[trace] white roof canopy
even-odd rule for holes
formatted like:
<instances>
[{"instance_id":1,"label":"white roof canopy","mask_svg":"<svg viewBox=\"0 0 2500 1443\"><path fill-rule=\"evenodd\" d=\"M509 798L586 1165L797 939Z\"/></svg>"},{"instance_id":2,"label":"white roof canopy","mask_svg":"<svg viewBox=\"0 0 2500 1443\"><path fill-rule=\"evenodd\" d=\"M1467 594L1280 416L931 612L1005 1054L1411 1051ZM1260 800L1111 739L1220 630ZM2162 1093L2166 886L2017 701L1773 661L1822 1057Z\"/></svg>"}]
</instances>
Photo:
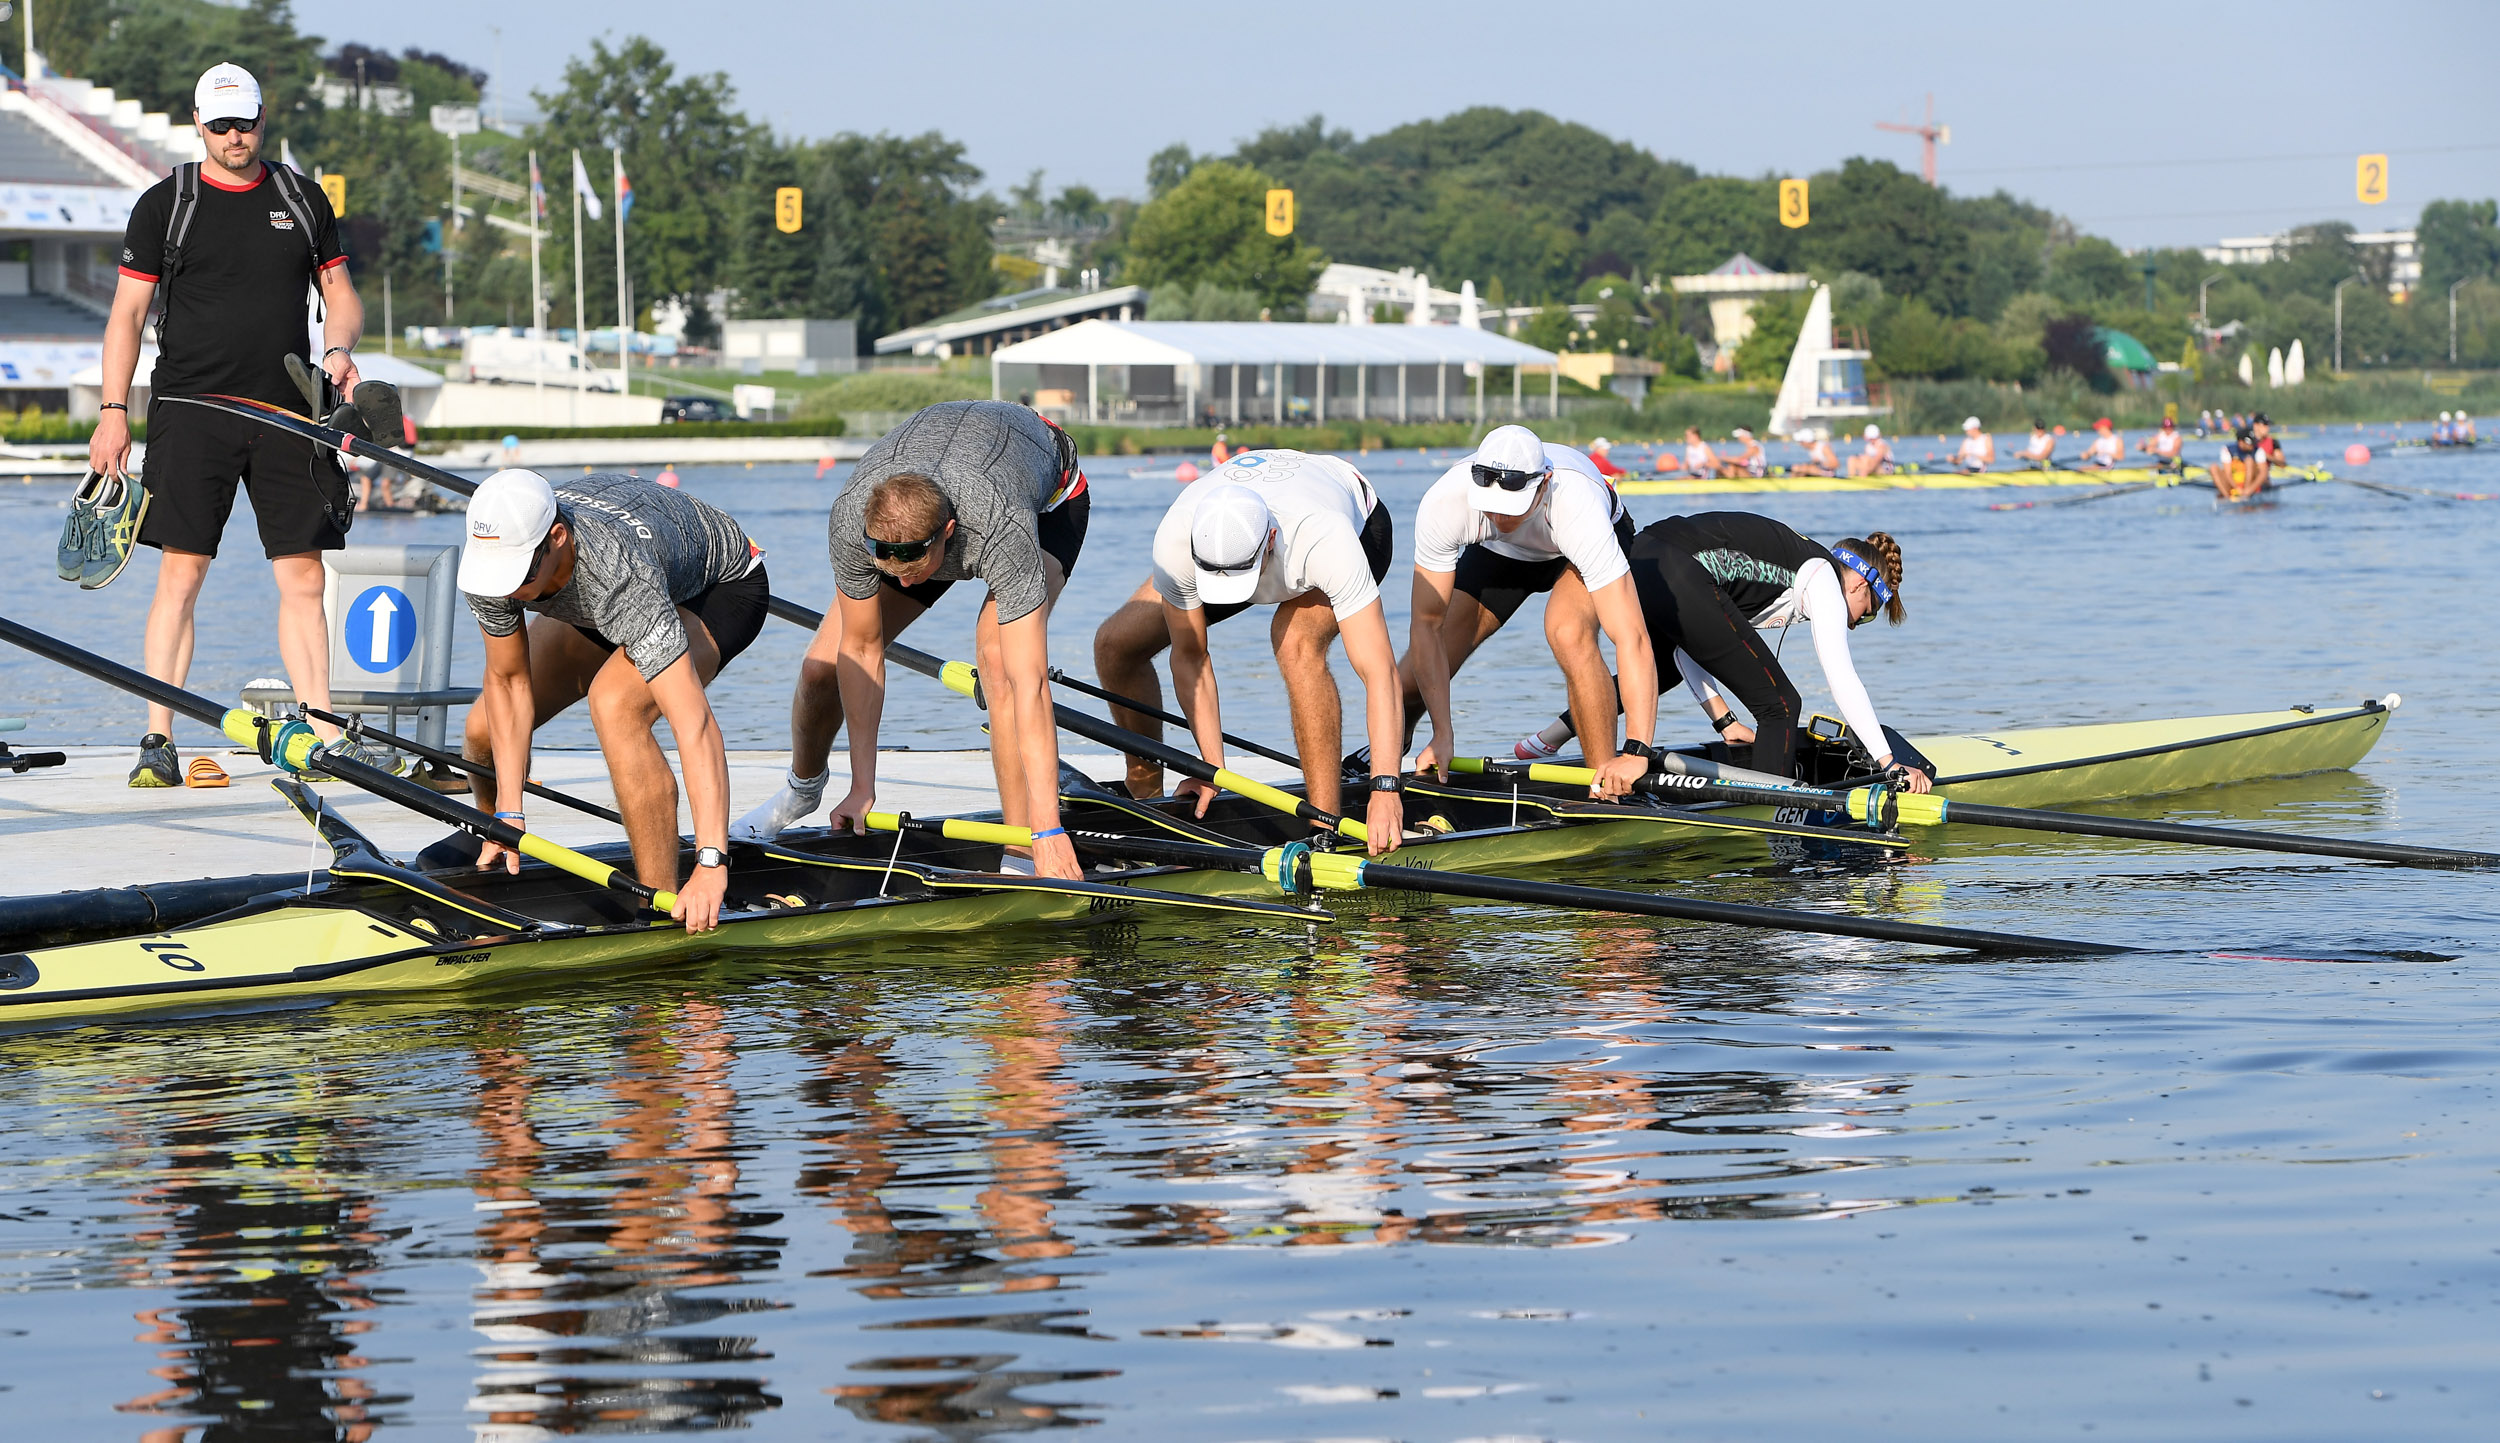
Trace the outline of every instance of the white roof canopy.
<instances>
[{"instance_id":1,"label":"white roof canopy","mask_svg":"<svg viewBox=\"0 0 2500 1443\"><path fill-rule=\"evenodd\" d=\"M1427 365L1477 363L1547 369L1556 364L1555 354L1491 332L1456 326L1350 326L1330 324L1247 322L1125 322L1091 320L998 349L992 359L1000 364L1153 366L1170 365Z\"/></svg>"}]
</instances>

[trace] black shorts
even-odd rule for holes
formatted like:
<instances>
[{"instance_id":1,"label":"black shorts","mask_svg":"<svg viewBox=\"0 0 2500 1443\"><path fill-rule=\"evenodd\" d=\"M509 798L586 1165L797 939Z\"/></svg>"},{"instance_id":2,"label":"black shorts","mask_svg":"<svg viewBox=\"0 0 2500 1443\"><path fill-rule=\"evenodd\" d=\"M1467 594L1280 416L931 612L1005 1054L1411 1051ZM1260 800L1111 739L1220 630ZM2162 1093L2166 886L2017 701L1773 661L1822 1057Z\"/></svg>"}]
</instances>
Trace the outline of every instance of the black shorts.
<instances>
[{"instance_id":1,"label":"black shorts","mask_svg":"<svg viewBox=\"0 0 2500 1443\"><path fill-rule=\"evenodd\" d=\"M1361 543L1375 584L1384 581L1391 562L1394 541L1392 520L1387 505L1376 499L1360 533ZM1242 602L1205 606L1206 620L1210 627L1240 613L1255 603Z\"/></svg>"},{"instance_id":2,"label":"black shorts","mask_svg":"<svg viewBox=\"0 0 2500 1443\"><path fill-rule=\"evenodd\" d=\"M1064 579L1072 576L1089 527L1091 490L1080 493L1055 509L1043 512L1037 518L1037 543L1043 554L1060 562ZM933 580L906 587L880 570L880 587L901 593L925 607L933 607L956 582Z\"/></svg>"},{"instance_id":3,"label":"black shorts","mask_svg":"<svg viewBox=\"0 0 2500 1443\"><path fill-rule=\"evenodd\" d=\"M231 512L238 480L248 489L261 541L269 558L341 549L346 531L332 517L329 503L349 497L348 484L333 452L293 433L204 407L156 400L149 407L143 480L150 502L137 539L142 544L215 557Z\"/></svg>"},{"instance_id":4,"label":"black shorts","mask_svg":"<svg viewBox=\"0 0 2500 1443\"><path fill-rule=\"evenodd\" d=\"M1495 553L1478 542L1463 549L1454 570L1453 591L1469 595L1505 625L1530 595L1547 593L1556 585L1569 563L1561 556L1542 561L1527 561ZM1635 532L1628 511L1616 520L1613 530L1620 546L1627 549L1633 544Z\"/></svg>"},{"instance_id":5,"label":"black shorts","mask_svg":"<svg viewBox=\"0 0 2500 1443\"><path fill-rule=\"evenodd\" d=\"M742 577L716 584L679 605L705 624L719 655L719 667L723 670L755 640L769 615L770 587L765 567L760 564ZM575 626L580 635L604 652L614 652L618 645L594 629Z\"/></svg>"}]
</instances>

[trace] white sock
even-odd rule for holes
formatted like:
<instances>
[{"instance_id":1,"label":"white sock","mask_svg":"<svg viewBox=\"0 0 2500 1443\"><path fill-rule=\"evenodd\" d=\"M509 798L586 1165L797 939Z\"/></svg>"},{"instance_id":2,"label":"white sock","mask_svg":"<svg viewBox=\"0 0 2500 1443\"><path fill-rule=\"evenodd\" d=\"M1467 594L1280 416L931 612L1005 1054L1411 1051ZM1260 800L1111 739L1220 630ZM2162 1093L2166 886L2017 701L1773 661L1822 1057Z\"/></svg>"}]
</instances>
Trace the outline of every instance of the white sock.
<instances>
[{"instance_id":1,"label":"white sock","mask_svg":"<svg viewBox=\"0 0 2500 1443\"><path fill-rule=\"evenodd\" d=\"M1517 760L1538 761L1553 757L1559 753L1560 744L1547 742L1543 732L1535 732L1522 737L1514 746L1514 755ZM1570 732L1565 728L1565 740L1569 738Z\"/></svg>"},{"instance_id":2,"label":"white sock","mask_svg":"<svg viewBox=\"0 0 2500 1443\"><path fill-rule=\"evenodd\" d=\"M816 777L803 779L786 771L784 785L769 799L741 817L730 830L733 841L767 842L817 809L822 803L829 772L820 772Z\"/></svg>"}]
</instances>

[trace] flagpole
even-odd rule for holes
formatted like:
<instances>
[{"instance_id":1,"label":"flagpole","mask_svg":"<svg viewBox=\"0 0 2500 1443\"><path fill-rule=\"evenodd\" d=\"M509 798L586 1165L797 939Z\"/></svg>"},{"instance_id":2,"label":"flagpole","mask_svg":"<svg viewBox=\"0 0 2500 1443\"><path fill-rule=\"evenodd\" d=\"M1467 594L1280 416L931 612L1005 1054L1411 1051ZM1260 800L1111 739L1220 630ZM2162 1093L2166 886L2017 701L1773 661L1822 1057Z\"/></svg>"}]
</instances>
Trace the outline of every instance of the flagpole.
<instances>
[{"instance_id":1,"label":"flagpole","mask_svg":"<svg viewBox=\"0 0 2500 1443\"><path fill-rule=\"evenodd\" d=\"M620 378L622 392L630 397L630 378L628 373L630 352L629 338L632 318L628 308L628 288L625 255L625 217L628 195L620 148L611 147L616 181L612 201L615 209L616 271L619 317Z\"/></svg>"},{"instance_id":2,"label":"flagpole","mask_svg":"<svg viewBox=\"0 0 2500 1443\"><path fill-rule=\"evenodd\" d=\"M529 152L530 174L530 248L532 287L532 307L529 337L535 342L544 340L544 299L541 272L540 243L544 216L542 179L534 149ZM534 361L533 366L536 406L534 414L543 420L544 365ZM533 351L534 356L544 355Z\"/></svg>"},{"instance_id":3,"label":"flagpole","mask_svg":"<svg viewBox=\"0 0 2500 1443\"><path fill-rule=\"evenodd\" d=\"M584 264L581 233L583 186L579 183L583 169L577 148L572 154L575 183L573 187L573 233L572 240L575 274L576 326L576 364L572 390L572 422L576 427L580 424L578 411L583 377L580 372L586 369L586 326Z\"/></svg>"}]
</instances>

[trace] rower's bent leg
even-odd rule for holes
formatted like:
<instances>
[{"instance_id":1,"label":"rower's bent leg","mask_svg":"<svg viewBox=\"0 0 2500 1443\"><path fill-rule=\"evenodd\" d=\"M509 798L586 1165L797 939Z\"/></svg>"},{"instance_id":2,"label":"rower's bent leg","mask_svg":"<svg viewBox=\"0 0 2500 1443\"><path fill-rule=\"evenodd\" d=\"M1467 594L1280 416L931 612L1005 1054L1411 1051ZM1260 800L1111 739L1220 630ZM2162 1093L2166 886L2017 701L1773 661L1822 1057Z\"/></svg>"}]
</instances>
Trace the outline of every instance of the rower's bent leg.
<instances>
[{"instance_id":1,"label":"rower's bent leg","mask_svg":"<svg viewBox=\"0 0 2500 1443\"><path fill-rule=\"evenodd\" d=\"M325 574L318 551L273 557L271 563L279 598L278 635L281 662L299 703L330 711L329 643L324 602ZM337 738L340 729L329 723L314 721L315 732L325 740Z\"/></svg>"},{"instance_id":2,"label":"rower's bent leg","mask_svg":"<svg viewBox=\"0 0 2500 1443\"><path fill-rule=\"evenodd\" d=\"M528 628L533 733L588 695L592 682L612 657L591 642L576 627L541 616L530 618ZM491 767L493 760L487 708L472 705L467 714L462 749L464 759ZM470 776L471 794L480 811L496 811L496 782L473 772Z\"/></svg>"},{"instance_id":3,"label":"rower's bent leg","mask_svg":"<svg viewBox=\"0 0 2500 1443\"><path fill-rule=\"evenodd\" d=\"M1289 700L1297 752L1302 759L1308 800L1323 811L1339 813L1343 722L1341 696L1328 659L1339 632L1335 615L1324 593L1307 593L1279 604L1271 628L1271 638Z\"/></svg>"},{"instance_id":4,"label":"rower's bent leg","mask_svg":"<svg viewBox=\"0 0 2500 1443\"><path fill-rule=\"evenodd\" d=\"M1615 719L1621 710L1616 679L1610 674L1598 644L1599 623L1594 602L1575 568L1566 567L1547 600L1544 625L1550 648L1564 674L1573 730L1580 736L1586 766L1599 767L1615 755Z\"/></svg>"},{"instance_id":5,"label":"rower's bent leg","mask_svg":"<svg viewBox=\"0 0 2500 1443\"><path fill-rule=\"evenodd\" d=\"M839 600L829 605L802 659L791 703L791 775L822 778L825 774L832 746L842 727L843 715L836 668L843 636ZM893 588L880 586L878 597L885 640L892 641L928 608Z\"/></svg>"},{"instance_id":6,"label":"rower's bent leg","mask_svg":"<svg viewBox=\"0 0 2500 1443\"><path fill-rule=\"evenodd\" d=\"M1169 634L1159 595L1149 578L1098 627L1092 643L1097 682L1104 689L1156 705L1163 705L1163 690L1153 660L1169 646ZM1164 787L1161 767L1132 755L1126 760L1126 779L1132 795L1142 797L1160 796ZM1162 722L1116 704L1110 710L1116 724L1159 742L1164 736Z\"/></svg>"},{"instance_id":7,"label":"rower's bent leg","mask_svg":"<svg viewBox=\"0 0 2500 1443\"><path fill-rule=\"evenodd\" d=\"M177 686L185 684L195 645L194 610L212 558L206 554L163 548L156 587L145 626L143 648L144 666L149 675ZM169 708L152 702L148 708L148 732L171 736L174 720Z\"/></svg>"}]
</instances>

